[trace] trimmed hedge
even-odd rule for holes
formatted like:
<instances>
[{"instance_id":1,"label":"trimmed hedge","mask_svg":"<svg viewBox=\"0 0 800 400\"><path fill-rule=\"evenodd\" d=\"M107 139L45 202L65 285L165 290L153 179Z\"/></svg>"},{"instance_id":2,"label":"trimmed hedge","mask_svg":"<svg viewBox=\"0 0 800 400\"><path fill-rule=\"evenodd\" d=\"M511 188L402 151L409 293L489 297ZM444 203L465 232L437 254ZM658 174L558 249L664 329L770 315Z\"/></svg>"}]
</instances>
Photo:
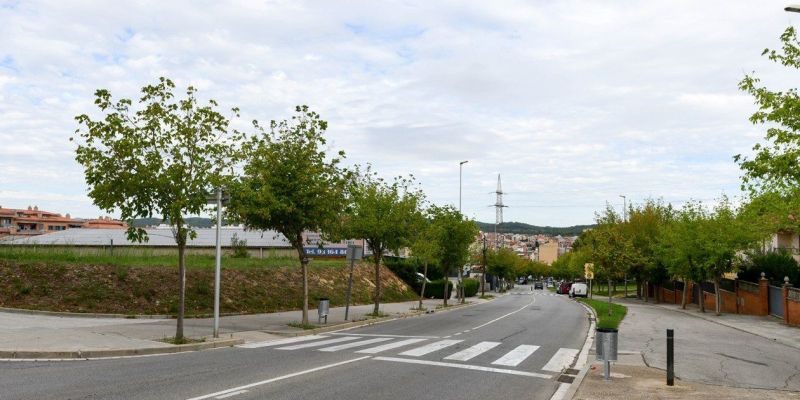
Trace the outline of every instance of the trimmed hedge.
<instances>
[{"instance_id":1,"label":"trimmed hedge","mask_svg":"<svg viewBox=\"0 0 800 400\"><path fill-rule=\"evenodd\" d=\"M472 278L467 278L463 280L464 288L464 297L472 297L476 295L479 291L480 283L478 279Z\"/></svg>"},{"instance_id":2,"label":"trimmed hedge","mask_svg":"<svg viewBox=\"0 0 800 400\"><path fill-rule=\"evenodd\" d=\"M445 285L447 285L447 297L449 298L451 294L453 287L449 280L445 279L438 280L432 281L426 284L425 289L424 297L428 298L432 298L443 299L443 294Z\"/></svg>"}]
</instances>

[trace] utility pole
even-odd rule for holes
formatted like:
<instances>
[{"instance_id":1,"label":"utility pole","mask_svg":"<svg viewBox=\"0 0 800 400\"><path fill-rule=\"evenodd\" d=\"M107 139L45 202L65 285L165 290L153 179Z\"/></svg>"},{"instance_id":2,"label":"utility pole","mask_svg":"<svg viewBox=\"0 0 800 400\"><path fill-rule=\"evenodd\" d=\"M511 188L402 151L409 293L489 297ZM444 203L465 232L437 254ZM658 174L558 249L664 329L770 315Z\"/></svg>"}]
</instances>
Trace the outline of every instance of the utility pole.
<instances>
[{"instance_id":1,"label":"utility pole","mask_svg":"<svg viewBox=\"0 0 800 400\"><path fill-rule=\"evenodd\" d=\"M621 195L619 196L623 198L623 222L627 222L627 208L626 197L625 195ZM624 297L627 298L627 271L624 275Z\"/></svg>"},{"instance_id":2,"label":"utility pole","mask_svg":"<svg viewBox=\"0 0 800 400\"><path fill-rule=\"evenodd\" d=\"M497 188L495 194L496 192L496 202L494 206L496 210L495 236L495 246L496 250L499 247L497 243L498 239L499 239L497 230L499 225L503 223L503 208L508 207L503 204L503 191L502 191L500 174L498 174Z\"/></svg>"},{"instance_id":3,"label":"utility pole","mask_svg":"<svg viewBox=\"0 0 800 400\"><path fill-rule=\"evenodd\" d=\"M463 219L462 210L462 173L463 165L469 161L467 160L459 162L459 213L461 218ZM464 294L463 275L463 266L459 266L458 277L459 285L458 296L461 303L465 302Z\"/></svg>"},{"instance_id":4,"label":"utility pole","mask_svg":"<svg viewBox=\"0 0 800 400\"><path fill-rule=\"evenodd\" d=\"M482 250L483 260L482 283L481 288L481 297L485 297L485 285L486 283L485 276L487 268L487 263L486 254L487 250L486 243L486 237L484 233L483 238L483 246Z\"/></svg>"},{"instance_id":5,"label":"utility pole","mask_svg":"<svg viewBox=\"0 0 800 400\"><path fill-rule=\"evenodd\" d=\"M213 338L219 338L219 313L220 305L221 263L221 244L220 229L222 221L221 215L222 201L222 188L217 188L217 212L216 235L215 275L214 296L214 319Z\"/></svg>"}]
</instances>

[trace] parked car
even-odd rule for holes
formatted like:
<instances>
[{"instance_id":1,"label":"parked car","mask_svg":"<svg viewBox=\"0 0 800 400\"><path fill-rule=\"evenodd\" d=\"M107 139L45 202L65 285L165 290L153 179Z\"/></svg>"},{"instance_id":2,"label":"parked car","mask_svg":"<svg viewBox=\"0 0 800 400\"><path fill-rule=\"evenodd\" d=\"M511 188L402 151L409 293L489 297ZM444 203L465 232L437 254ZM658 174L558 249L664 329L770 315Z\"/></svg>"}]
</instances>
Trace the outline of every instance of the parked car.
<instances>
[{"instance_id":1,"label":"parked car","mask_svg":"<svg viewBox=\"0 0 800 400\"><path fill-rule=\"evenodd\" d=\"M559 294L568 294L571 286L573 284L570 282L561 282L557 288L556 292Z\"/></svg>"},{"instance_id":2,"label":"parked car","mask_svg":"<svg viewBox=\"0 0 800 400\"><path fill-rule=\"evenodd\" d=\"M544 287L543 282L539 281L536 281L534 284L534 289L542 289L543 291Z\"/></svg>"},{"instance_id":3,"label":"parked car","mask_svg":"<svg viewBox=\"0 0 800 400\"><path fill-rule=\"evenodd\" d=\"M427 283L431 283L431 282L426 276L421 273L418 272L416 273L417 283L422 283L423 281Z\"/></svg>"},{"instance_id":4,"label":"parked car","mask_svg":"<svg viewBox=\"0 0 800 400\"><path fill-rule=\"evenodd\" d=\"M577 282L572 284L569 290L569 297L587 297L588 291L588 287L585 283Z\"/></svg>"}]
</instances>

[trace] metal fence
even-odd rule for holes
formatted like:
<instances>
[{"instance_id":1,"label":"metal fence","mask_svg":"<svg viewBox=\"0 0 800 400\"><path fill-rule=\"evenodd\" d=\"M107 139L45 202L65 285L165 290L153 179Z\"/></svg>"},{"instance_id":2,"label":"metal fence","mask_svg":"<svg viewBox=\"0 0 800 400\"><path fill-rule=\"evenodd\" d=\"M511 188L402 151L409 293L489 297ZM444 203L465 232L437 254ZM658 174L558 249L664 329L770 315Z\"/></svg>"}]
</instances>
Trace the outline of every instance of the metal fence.
<instances>
[{"instance_id":1,"label":"metal fence","mask_svg":"<svg viewBox=\"0 0 800 400\"><path fill-rule=\"evenodd\" d=\"M783 290L781 287L769 286L768 295L769 310L769 314L773 316L783 318L784 314L784 307Z\"/></svg>"}]
</instances>

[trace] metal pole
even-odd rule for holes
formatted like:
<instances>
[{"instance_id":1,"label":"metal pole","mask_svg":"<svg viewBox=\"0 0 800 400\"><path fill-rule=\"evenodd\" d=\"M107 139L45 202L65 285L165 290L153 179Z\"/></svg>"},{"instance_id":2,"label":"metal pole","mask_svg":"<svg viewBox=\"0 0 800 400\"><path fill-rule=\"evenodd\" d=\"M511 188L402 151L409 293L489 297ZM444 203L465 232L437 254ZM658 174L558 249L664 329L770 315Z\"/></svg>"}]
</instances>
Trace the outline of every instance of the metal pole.
<instances>
[{"instance_id":1,"label":"metal pole","mask_svg":"<svg viewBox=\"0 0 800 400\"><path fill-rule=\"evenodd\" d=\"M486 258L486 238L484 233L483 238L483 247L482 251L483 259L482 283L481 292L481 296L484 297L485 295L485 287L486 283L485 276L487 267Z\"/></svg>"},{"instance_id":2,"label":"metal pole","mask_svg":"<svg viewBox=\"0 0 800 400\"><path fill-rule=\"evenodd\" d=\"M219 322L220 290L221 258L221 244L220 229L222 221L221 215L222 199L222 189L218 187L217 194L217 214L216 237L216 253L215 274L214 297L214 319L213 338L219 338Z\"/></svg>"},{"instance_id":3,"label":"metal pole","mask_svg":"<svg viewBox=\"0 0 800 400\"><path fill-rule=\"evenodd\" d=\"M674 333L673 329L667 329L667 362L667 386L674 386Z\"/></svg>"},{"instance_id":4,"label":"metal pole","mask_svg":"<svg viewBox=\"0 0 800 400\"><path fill-rule=\"evenodd\" d=\"M351 298L352 286L353 282L354 264L354 256L350 261L350 269L349 274L348 287L346 299L346 303L345 316L344 318L347 322L349 315L349 309Z\"/></svg>"}]
</instances>

